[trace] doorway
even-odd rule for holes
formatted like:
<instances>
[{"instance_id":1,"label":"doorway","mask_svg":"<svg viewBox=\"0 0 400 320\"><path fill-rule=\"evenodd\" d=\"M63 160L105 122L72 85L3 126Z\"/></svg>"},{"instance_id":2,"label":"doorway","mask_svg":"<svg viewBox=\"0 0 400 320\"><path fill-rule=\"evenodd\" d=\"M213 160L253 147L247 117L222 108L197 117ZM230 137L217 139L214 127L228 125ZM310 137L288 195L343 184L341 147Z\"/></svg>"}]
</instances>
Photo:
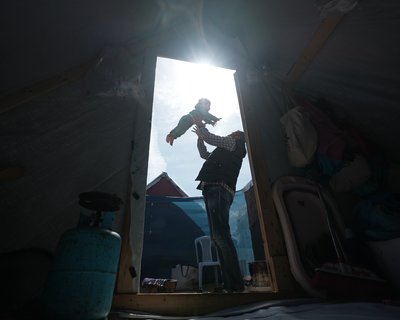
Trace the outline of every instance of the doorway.
<instances>
[{"instance_id":1,"label":"doorway","mask_svg":"<svg viewBox=\"0 0 400 320\"><path fill-rule=\"evenodd\" d=\"M198 64L158 57L157 61L154 92L149 156L147 178L147 185L152 187L166 177L172 187L176 186L181 192L180 199L167 197L173 195L166 187L160 185L156 194L146 196L145 231L142 261L142 283L144 278L169 278L169 272L176 264L195 265L194 254L194 240L189 237L200 236L208 233L204 226L205 209L201 196L201 191L196 188L198 183L194 180L204 160L199 157L196 144L197 136L189 130L175 141L172 146L166 142L166 136L177 124L181 116L190 112L201 97L211 100L210 113L221 119L214 127L208 126L211 132L223 136L237 130L243 130L233 70L215 67L205 64ZM257 252L263 251L259 226L254 219L254 211L249 218L246 201L251 198L252 187L249 161L246 155L237 183L238 193L232 206L231 219L231 231L236 243L243 276L250 280L253 275L253 266L259 266L262 259ZM174 240L179 244L179 239L174 238L181 227L188 231L189 225L192 229L184 246L180 247L178 254L171 247ZM178 216L188 223L187 227L167 222L176 221ZM254 287L269 290L268 283L254 283ZM172 258L180 255L183 259ZM185 291L197 291L193 288ZM151 196L159 196L156 200Z\"/></svg>"}]
</instances>

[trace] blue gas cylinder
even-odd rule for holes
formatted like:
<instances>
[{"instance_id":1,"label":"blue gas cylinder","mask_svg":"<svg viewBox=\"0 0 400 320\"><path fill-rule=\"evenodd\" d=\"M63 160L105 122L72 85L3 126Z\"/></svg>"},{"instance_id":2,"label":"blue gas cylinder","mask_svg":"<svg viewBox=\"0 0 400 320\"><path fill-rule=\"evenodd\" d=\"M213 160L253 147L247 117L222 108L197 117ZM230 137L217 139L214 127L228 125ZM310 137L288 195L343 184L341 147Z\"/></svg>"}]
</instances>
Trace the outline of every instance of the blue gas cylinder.
<instances>
[{"instance_id":1,"label":"blue gas cylinder","mask_svg":"<svg viewBox=\"0 0 400 320\"><path fill-rule=\"evenodd\" d=\"M50 319L71 320L95 320L106 319L111 307L118 267L121 243L121 238L116 232L99 227L99 223L92 226L82 226L66 231L62 236L58 244L54 257L53 265L48 277L43 297L45 316Z\"/></svg>"}]
</instances>

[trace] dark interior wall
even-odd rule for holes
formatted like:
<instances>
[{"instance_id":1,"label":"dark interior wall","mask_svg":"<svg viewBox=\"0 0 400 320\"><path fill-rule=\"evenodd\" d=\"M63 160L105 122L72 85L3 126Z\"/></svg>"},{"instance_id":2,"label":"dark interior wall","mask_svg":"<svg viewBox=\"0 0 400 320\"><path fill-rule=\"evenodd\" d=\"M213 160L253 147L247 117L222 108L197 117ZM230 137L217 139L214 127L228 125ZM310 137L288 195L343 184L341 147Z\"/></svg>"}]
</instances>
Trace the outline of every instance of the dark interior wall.
<instances>
[{"instance_id":1,"label":"dark interior wall","mask_svg":"<svg viewBox=\"0 0 400 320\"><path fill-rule=\"evenodd\" d=\"M271 1L255 0L249 5L248 1L242 0L240 1L209 1L207 7L210 21L225 33L237 38L243 47L247 60L254 67L265 67L279 78L283 79L299 56L302 50L322 20L315 0L298 1L294 0L280 1Z\"/></svg>"},{"instance_id":2,"label":"dark interior wall","mask_svg":"<svg viewBox=\"0 0 400 320\"><path fill-rule=\"evenodd\" d=\"M105 50L100 63L93 68L79 81L33 99L28 103L16 107L7 112L1 114L1 149L0 163L4 166L24 166L25 172L22 177L12 181L1 181L1 209L4 214L1 229L2 238L1 245L1 252L30 247L38 247L53 251L61 234L67 229L76 226L81 209L78 204L78 193L90 191L101 191L116 194L125 201L129 178L132 148L135 136L136 117L140 103L140 87L138 80L140 65L136 68L136 72L123 73L130 65L123 50ZM115 228L119 229L121 217L117 217Z\"/></svg>"},{"instance_id":3,"label":"dark interior wall","mask_svg":"<svg viewBox=\"0 0 400 320\"><path fill-rule=\"evenodd\" d=\"M0 64L0 73L4 75L0 81L0 91L1 95L15 92L21 88L49 78L77 65L84 63L99 55L103 48L107 46L117 46L137 38L142 38L153 32L160 21L160 5L156 0L138 1L123 0L118 2L87 0L75 2L71 1L60 1L56 3L50 0L45 0L38 2L32 2L28 0L5 3L0 13L2 48L2 58Z\"/></svg>"},{"instance_id":4,"label":"dark interior wall","mask_svg":"<svg viewBox=\"0 0 400 320\"><path fill-rule=\"evenodd\" d=\"M297 170L289 164L284 134L280 119L287 110L289 102L284 92L278 88L261 72L257 70L246 68L239 69L236 76L242 108L248 110L243 112L246 123L245 129L250 130L254 133L253 140L249 141L249 145L251 156L256 154L263 159L261 161L267 168L268 177L261 178L269 180L272 184L278 177L285 175L296 174ZM256 170L254 174L258 174Z\"/></svg>"},{"instance_id":5,"label":"dark interior wall","mask_svg":"<svg viewBox=\"0 0 400 320\"><path fill-rule=\"evenodd\" d=\"M379 145L389 158L399 162L400 158L399 146L392 138L400 136L399 126L400 114L398 110L400 97L399 85L400 81L400 62L398 58L400 54L400 35L397 31L400 27L399 15L400 9L397 1L386 1L382 2L368 1L359 1L357 5L349 14L345 16L298 83L297 88L313 97L323 97L331 102L335 114L342 121L352 124L361 130L364 135L373 142Z\"/></svg>"}]
</instances>

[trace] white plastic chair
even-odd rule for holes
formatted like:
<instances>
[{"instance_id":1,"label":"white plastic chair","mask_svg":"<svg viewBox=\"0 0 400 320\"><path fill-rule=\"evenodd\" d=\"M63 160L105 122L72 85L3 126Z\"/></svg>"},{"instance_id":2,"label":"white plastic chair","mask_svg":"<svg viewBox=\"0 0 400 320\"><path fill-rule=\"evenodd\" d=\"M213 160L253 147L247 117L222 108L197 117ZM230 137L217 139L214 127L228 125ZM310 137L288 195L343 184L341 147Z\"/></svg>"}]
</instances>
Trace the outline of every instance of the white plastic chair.
<instances>
[{"instance_id":1,"label":"white plastic chair","mask_svg":"<svg viewBox=\"0 0 400 320\"><path fill-rule=\"evenodd\" d=\"M218 268L221 268L220 262L219 260L218 253L214 245L209 236L202 236L195 239L195 245L196 255L198 267L198 280L199 290L202 290L203 286L203 267L214 267L214 272L216 284L218 285Z\"/></svg>"}]
</instances>

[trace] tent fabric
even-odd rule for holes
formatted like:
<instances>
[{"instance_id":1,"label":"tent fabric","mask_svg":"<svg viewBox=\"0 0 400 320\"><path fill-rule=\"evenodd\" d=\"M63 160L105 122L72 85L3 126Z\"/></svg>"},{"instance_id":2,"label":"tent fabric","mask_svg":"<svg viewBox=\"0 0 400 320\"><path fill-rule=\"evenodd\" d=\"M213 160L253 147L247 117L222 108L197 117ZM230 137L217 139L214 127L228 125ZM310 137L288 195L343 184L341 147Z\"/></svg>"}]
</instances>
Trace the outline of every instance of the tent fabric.
<instances>
[{"instance_id":1,"label":"tent fabric","mask_svg":"<svg viewBox=\"0 0 400 320\"><path fill-rule=\"evenodd\" d=\"M116 195L125 201L131 169L132 147L138 104L135 81L138 74L126 74L120 64L127 55L127 50L112 48L103 51L100 62L85 75L80 81L60 88L46 95L38 97L23 105L15 108L0 117L0 162L3 166L18 165L24 167L24 175L16 180L1 182L0 189L0 206L2 214L0 252L7 252L23 248L39 248L50 251L54 250L63 231L77 226L80 212L85 211L78 203L80 193L91 191L100 191ZM124 211L124 205L116 214L115 230L119 232ZM115 74L125 80L118 83L114 80Z\"/></svg>"},{"instance_id":2,"label":"tent fabric","mask_svg":"<svg viewBox=\"0 0 400 320\"><path fill-rule=\"evenodd\" d=\"M205 209L204 202L202 197L191 197L183 198L179 197L153 196L147 195L146 200L143 251L142 260L141 277L160 278L169 278L171 268L178 264L197 266L194 243L194 239L200 236L209 235L209 229L207 215ZM248 263L252 262L254 259L248 220L246 203L243 191L238 191L235 196L230 211L230 223L231 231L238 254L239 261L241 261L244 275L249 274Z\"/></svg>"},{"instance_id":3,"label":"tent fabric","mask_svg":"<svg viewBox=\"0 0 400 320\"><path fill-rule=\"evenodd\" d=\"M400 8L397 1L388 1L378 2L368 0L359 2L357 6L349 13L343 19L297 85L298 90L316 98L323 97L333 105L335 115L347 123L351 123L360 130L372 141L381 146L389 156L399 160L400 156L399 148L394 146L392 138L400 136L398 123L400 119L398 110L400 74L392 71L400 69L400 47L395 44L400 42L400 34L396 31L400 26Z\"/></svg>"}]
</instances>

